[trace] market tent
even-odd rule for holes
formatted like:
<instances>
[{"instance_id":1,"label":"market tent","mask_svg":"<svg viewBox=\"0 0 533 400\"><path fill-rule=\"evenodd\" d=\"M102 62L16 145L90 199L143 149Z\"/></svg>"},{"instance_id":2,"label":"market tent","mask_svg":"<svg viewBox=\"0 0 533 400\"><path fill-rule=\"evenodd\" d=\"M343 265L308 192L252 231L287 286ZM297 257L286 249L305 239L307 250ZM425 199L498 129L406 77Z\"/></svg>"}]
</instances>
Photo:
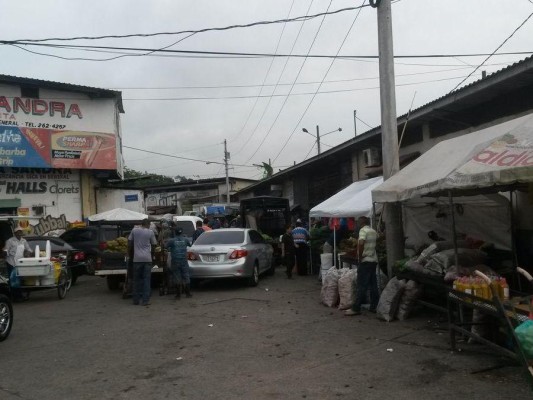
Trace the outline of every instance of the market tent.
<instances>
[{"instance_id":1,"label":"market tent","mask_svg":"<svg viewBox=\"0 0 533 400\"><path fill-rule=\"evenodd\" d=\"M91 222L103 221L110 222L119 222L121 221L126 222L130 221L133 222L137 221L141 221L148 218L147 214L140 213L126 209L122 208L117 208L90 216L87 219Z\"/></svg>"},{"instance_id":2,"label":"market tent","mask_svg":"<svg viewBox=\"0 0 533 400\"><path fill-rule=\"evenodd\" d=\"M487 195L465 196L455 197L453 200L455 227L456 232L461 236L465 235L471 238L494 244L496 248L504 250L512 250L511 231L510 203L508 198L500 194L489 194ZM451 224L451 206L447 197L423 197L402 202L404 233L406 240L406 247L416 249L429 242L428 233L433 230L438 236L450 241L453 236Z\"/></svg>"},{"instance_id":3,"label":"market tent","mask_svg":"<svg viewBox=\"0 0 533 400\"><path fill-rule=\"evenodd\" d=\"M372 190L384 182L382 177L378 177L370 179L355 182L350 185L331 197L314 207L310 211L309 216L313 218L322 217L344 218L364 216L370 217L373 213Z\"/></svg>"},{"instance_id":4,"label":"market tent","mask_svg":"<svg viewBox=\"0 0 533 400\"><path fill-rule=\"evenodd\" d=\"M440 142L417 159L372 191L372 197L375 202L394 202L439 192L497 187L516 183L533 181L533 113L513 120L455 138Z\"/></svg>"}]
</instances>

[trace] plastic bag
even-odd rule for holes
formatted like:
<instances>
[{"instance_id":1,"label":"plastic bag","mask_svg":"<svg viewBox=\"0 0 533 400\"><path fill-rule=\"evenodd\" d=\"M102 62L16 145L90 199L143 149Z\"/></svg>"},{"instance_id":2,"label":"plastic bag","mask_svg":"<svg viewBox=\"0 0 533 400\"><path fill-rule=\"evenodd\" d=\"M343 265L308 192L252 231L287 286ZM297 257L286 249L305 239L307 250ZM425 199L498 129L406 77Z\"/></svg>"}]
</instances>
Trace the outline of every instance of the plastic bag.
<instances>
[{"instance_id":1,"label":"plastic bag","mask_svg":"<svg viewBox=\"0 0 533 400\"><path fill-rule=\"evenodd\" d=\"M321 298L321 302L325 305L329 307L333 307L337 305L339 301L339 297L338 286L339 275L338 271L335 267L331 267L327 272L322 281Z\"/></svg>"},{"instance_id":2,"label":"plastic bag","mask_svg":"<svg viewBox=\"0 0 533 400\"><path fill-rule=\"evenodd\" d=\"M13 268L9 277L9 283L12 288L16 288L20 287L20 279L17 274L16 269L17 268Z\"/></svg>"},{"instance_id":3,"label":"plastic bag","mask_svg":"<svg viewBox=\"0 0 533 400\"><path fill-rule=\"evenodd\" d=\"M406 284L398 306L397 318L402 321L408 318L415 306L417 300L420 296L423 289L422 285L413 280L409 280Z\"/></svg>"},{"instance_id":4,"label":"plastic bag","mask_svg":"<svg viewBox=\"0 0 533 400\"><path fill-rule=\"evenodd\" d=\"M340 270L340 276L338 282L338 287L340 302L338 308L344 310L351 308L355 301L355 285L357 274L355 269L344 268Z\"/></svg>"},{"instance_id":5,"label":"plastic bag","mask_svg":"<svg viewBox=\"0 0 533 400\"><path fill-rule=\"evenodd\" d=\"M331 253L325 253L320 255L321 263L321 279L323 280L327 272L333 265L333 254Z\"/></svg>"},{"instance_id":6,"label":"plastic bag","mask_svg":"<svg viewBox=\"0 0 533 400\"><path fill-rule=\"evenodd\" d=\"M378 316L388 322L392 321L395 317L398 310L399 302L403 293L406 284L405 280L400 280L399 281L397 277L393 277L388 283L381 295L376 311Z\"/></svg>"},{"instance_id":7,"label":"plastic bag","mask_svg":"<svg viewBox=\"0 0 533 400\"><path fill-rule=\"evenodd\" d=\"M533 358L533 320L527 320L521 324L515 329L515 333L518 339L525 354L529 359Z\"/></svg>"}]
</instances>

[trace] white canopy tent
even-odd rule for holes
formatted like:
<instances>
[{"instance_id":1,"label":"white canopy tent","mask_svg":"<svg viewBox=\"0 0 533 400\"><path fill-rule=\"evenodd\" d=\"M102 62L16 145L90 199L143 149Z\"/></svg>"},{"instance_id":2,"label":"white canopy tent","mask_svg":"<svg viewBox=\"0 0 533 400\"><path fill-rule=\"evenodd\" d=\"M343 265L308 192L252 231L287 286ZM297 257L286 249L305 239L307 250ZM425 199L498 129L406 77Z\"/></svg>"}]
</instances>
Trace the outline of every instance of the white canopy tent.
<instances>
[{"instance_id":1,"label":"white canopy tent","mask_svg":"<svg viewBox=\"0 0 533 400\"><path fill-rule=\"evenodd\" d=\"M116 208L111 210L89 216L88 219L91 222L105 221L106 222L132 222L141 221L148 218L147 214L140 213L126 209L122 208Z\"/></svg>"},{"instance_id":2,"label":"white canopy tent","mask_svg":"<svg viewBox=\"0 0 533 400\"><path fill-rule=\"evenodd\" d=\"M362 216L372 217L374 211L372 199L372 190L383 182L382 176L355 182L321 203L311 209L309 215L310 218L319 218L323 217L330 218L356 218ZM333 230L334 238L334 247L333 254L336 255L336 229ZM336 257L334 257L334 265L336 265Z\"/></svg>"},{"instance_id":3,"label":"white canopy tent","mask_svg":"<svg viewBox=\"0 0 533 400\"><path fill-rule=\"evenodd\" d=\"M503 186L521 182L533 182L533 113L513 120L455 138L440 142L417 159L372 191L372 197L375 202L395 202L439 192L458 191L469 189L484 189L496 186Z\"/></svg>"},{"instance_id":4,"label":"white canopy tent","mask_svg":"<svg viewBox=\"0 0 533 400\"><path fill-rule=\"evenodd\" d=\"M313 218L320 217L326 217L341 218L365 216L370 217L373 213L372 190L384 182L382 177L378 177L370 179L355 182L350 185L331 197L314 207L310 211L309 216Z\"/></svg>"}]
</instances>

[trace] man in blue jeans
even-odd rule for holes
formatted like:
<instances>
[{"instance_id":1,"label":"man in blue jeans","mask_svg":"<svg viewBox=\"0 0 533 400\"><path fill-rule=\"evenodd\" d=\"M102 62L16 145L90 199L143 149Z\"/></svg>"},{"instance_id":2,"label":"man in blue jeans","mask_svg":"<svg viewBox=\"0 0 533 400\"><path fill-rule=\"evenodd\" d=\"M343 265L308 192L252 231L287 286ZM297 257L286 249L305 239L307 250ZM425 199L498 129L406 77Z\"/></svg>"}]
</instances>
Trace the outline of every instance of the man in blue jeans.
<instances>
[{"instance_id":1,"label":"man in blue jeans","mask_svg":"<svg viewBox=\"0 0 533 400\"><path fill-rule=\"evenodd\" d=\"M346 311L344 315L351 316L361 314L361 305L367 294L370 289L370 306L369 311L375 313L379 299L379 293L377 285L376 269L378 260L376 250L377 232L369 226L369 219L366 217L359 217L356 224L360 227L357 251L359 263L357 269L356 299L351 309Z\"/></svg>"},{"instance_id":2,"label":"man in blue jeans","mask_svg":"<svg viewBox=\"0 0 533 400\"><path fill-rule=\"evenodd\" d=\"M141 227L135 227L130 234L128 238L128 243L130 247L130 254L133 253L133 304L138 305L142 299L142 305L147 306L149 303L151 292L151 273L153 262L153 249L157 243L154 232L150 228L150 223L148 219L142 221Z\"/></svg>"}]
</instances>

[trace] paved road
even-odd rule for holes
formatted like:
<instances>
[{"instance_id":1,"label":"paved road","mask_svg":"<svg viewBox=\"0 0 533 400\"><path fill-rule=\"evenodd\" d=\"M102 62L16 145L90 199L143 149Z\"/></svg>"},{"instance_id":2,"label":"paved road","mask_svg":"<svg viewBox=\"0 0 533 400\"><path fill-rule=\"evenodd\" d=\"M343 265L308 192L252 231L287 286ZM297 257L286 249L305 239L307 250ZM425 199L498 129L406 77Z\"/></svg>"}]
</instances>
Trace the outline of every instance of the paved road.
<instances>
[{"instance_id":1,"label":"paved road","mask_svg":"<svg viewBox=\"0 0 533 400\"><path fill-rule=\"evenodd\" d=\"M257 288L251 288L232 282L207 282L195 291L192 299L174 300L172 296L159 297L155 290L150 307L134 306L118 294L108 291L104 280L97 277L81 277L62 302L52 293L33 293L29 302L15 304L15 324L10 338L0 345L0 400L125 399L420 399L524 399L533 397L525 377L519 368L487 353L483 346L466 346L462 352L453 354L449 351L445 321L436 316L422 312L408 321L387 323L377 320L373 314L345 318L340 311L318 304L320 286L314 277L299 277L288 281L279 270L275 277L264 277ZM478 372L489 367L500 368Z\"/></svg>"}]
</instances>

